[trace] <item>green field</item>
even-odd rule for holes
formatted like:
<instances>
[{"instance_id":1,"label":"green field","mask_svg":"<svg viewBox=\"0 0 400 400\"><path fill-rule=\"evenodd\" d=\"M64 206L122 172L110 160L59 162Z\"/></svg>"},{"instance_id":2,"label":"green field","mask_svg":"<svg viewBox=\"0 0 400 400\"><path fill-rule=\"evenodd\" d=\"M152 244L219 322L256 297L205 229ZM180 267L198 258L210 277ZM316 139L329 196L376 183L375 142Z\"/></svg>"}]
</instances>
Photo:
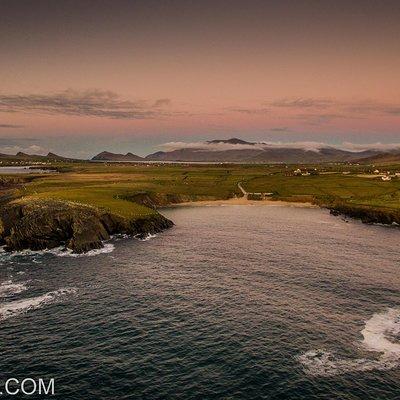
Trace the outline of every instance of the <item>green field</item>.
<instances>
[{"instance_id":1,"label":"green field","mask_svg":"<svg viewBox=\"0 0 400 400\"><path fill-rule=\"evenodd\" d=\"M111 163L107 164L83 163L57 165L60 173L26 176L22 178L25 182L12 190L13 198L36 199L58 199L74 201L106 209L127 217L141 216L151 214L153 210L128 200L139 193L148 193L154 195L173 195L182 200L202 200L225 199L242 195L237 185L240 181L247 192L273 192L272 198L277 200L282 199L292 201L314 201L324 202L334 200L340 200L356 205L363 205L381 208L400 209L400 178L394 178L388 182L369 175L370 168L363 166L352 166L336 165L314 166L322 173L318 175L302 176L287 176L299 166L269 165L175 165L129 164ZM398 166L390 166L391 171L395 171ZM343 171L351 172L344 176Z\"/></svg>"}]
</instances>

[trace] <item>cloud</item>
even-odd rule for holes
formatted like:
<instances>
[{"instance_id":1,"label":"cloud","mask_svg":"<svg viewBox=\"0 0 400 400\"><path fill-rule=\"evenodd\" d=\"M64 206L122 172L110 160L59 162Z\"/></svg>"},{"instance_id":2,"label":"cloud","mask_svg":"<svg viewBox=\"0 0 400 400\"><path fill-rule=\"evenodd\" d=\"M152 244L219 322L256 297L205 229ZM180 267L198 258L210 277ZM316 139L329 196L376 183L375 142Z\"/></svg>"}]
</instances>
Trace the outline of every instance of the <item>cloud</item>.
<instances>
[{"instance_id":1,"label":"cloud","mask_svg":"<svg viewBox=\"0 0 400 400\"><path fill-rule=\"evenodd\" d=\"M151 119L180 114L164 111L162 107L171 103L169 99L159 99L152 103L142 100L136 101L124 100L117 94L113 92L95 89L81 92L71 89L51 94L29 94L25 95L9 94L0 94L0 112L25 112L43 114L58 114L76 116L81 116L100 117L114 119Z\"/></svg>"},{"instance_id":2,"label":"cloud","mask_svg":"<svg viewBox=\"0 0 400 400\"><path fill-rule=\"evenodd\" d=\"M229 108L229 111L246 114L251 114L255 115L260 114L265 114L269 112L269 109L265 108Z\"/></svg>"},{"instance_id":3,"label":"cloud","mask_svg":"<svg viewBox=\"0 0 400 400\"><path fill-rule=\"evenodd\" d=\"M335 119L338 119L349 118L342 114L326 113L319 113L321 114L313 113L309 113L307 114L299 114L294 117L294 118L298 119L302 119L306 121L307 124L311 125L315 125L317 126L326 124L330 122ZM353 116L353 118L361 118L359 117Z\"/></svg>"},{"instance_id":4,"label":"cloud","mask_svg":"<svg viewBox=\"0 0 400 400\"><path fill-rule=\"evenodd\" d=\"M396 116L400 115L400 104L384 103L378 101L372 100L346 101L340 101L335 99L319 98L305 98L299 97L297 98L286 98L267 103L271 106L277 108L290 108L304 112L298 116L301 117L320 117L325 122L334 118L358 118L370 114L385 116ZM313 114L304 114L305 109L313 112ZM325 110L323 114L315 114L319 110Z\"/></svg>"},{"instance_id":5,"label":"cloud","mask_svg":"<svg viewBox=\"0 0 400 400\"><path fill-rule=\"evenodd\" d=\"M275 127L270 129L269 130L269 131L274 132L283 132L281 133L287 132L291 132L292 130L290 128L286 127Z\"/></svg>"},{"instance_id":6,"label":"cloud","mask_svg":"<svg viewBox=\"0 0 400 400\"><path fill-rule=\"evenodd\" d=\"M380 143L380 142L365 144L357 144L348 142L344 142L341 144L341 148L344 149L351 151L356 151L375 150L386 151L395 150L399 150L400 148L400 143Z\"/></svg>"},{"instance_id":7,"label":"cloud","mask_svg":"<svg viewBox=\"0 0 400 400\"><path fill-rule=\"evenodd\" d=\"M47 150L40 146L36 145L31 145L26 147L15 145L7 145L3 146L0 146L0 153L9 154L15 154L19 152L21 152L29 154L41 154L43 155L48 153L48 150Z\"/></svg>"},{"instance_id":8,"label":"cloud","mask_svg":"<svg viewBox=\"0 0 400 400\"><path fill-rule=\"evenodd\" d=\"M269 104L275 107L294 108L326 108L334 104L334 101L330 99L320 98L307 98L300 97L296 98L286 98L275 101Z\"/></svg>"},{"instance_id":9,"label":"cloud","mask_svg":"<svg viewBox=\"0 0 400 400\"><path fill-rule=\"evenodd\" d=\"M154 102L153 106L156 107L160 107L169 106L171 104L171 100L167 98L162 98L164 99L159 99Z\"/></svg>"},{"instance_id":10,"label":"cloud","mask_svg":"<svg viewBox=\"0 0 400 400\"><path fill-rule=\"evenodd\" d=\"M359 114L364 115L372 114L377 115L396 116L400 116L400 105L392 104L388 104L371 101L366 100L358 103L345 105L344 108L347 112Z\"/></svg>"},{"instance_id":11,"label":"cloud","mask_svg":"<svg viewBox=\"0 0 400 400\"><path fill-rule=\"evenodd\" d=\"M24 125L8 124L0 124L0 128L10 129L23 128L24 126Z\"/></svg>"},{"instance_id":12,"label":"cloud","mask_svg":"<svg viewBox=\"0 0 400 400\"><path fill-rule=\"evenodd\" d=\"M166 152L182 149L190 149L198 151L215 151L238 150L244 150L249 149L254 150L283 149L301 149L307 151L319 152L322 148L332 148L356 152L367 150L376 150L387 151L400 149L400 143L390 143L386 144L382 143L360 144L356 144L348 142L344 142L340 144L331 144L322 142L312 141L286 142L260 142L252 144L213 143L205 142L169 142L161 145L160 147Z\"/></svg>"}]
</instances>

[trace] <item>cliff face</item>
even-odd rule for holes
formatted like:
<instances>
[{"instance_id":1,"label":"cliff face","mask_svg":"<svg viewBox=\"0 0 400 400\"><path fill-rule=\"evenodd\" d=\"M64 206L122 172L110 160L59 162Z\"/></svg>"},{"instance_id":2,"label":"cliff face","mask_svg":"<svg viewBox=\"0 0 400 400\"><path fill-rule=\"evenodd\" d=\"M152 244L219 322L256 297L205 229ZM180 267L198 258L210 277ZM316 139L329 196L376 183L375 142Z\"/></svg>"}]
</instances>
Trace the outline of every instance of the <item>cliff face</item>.
<instances>
[{"instance_id":1,"label":"cliff face","mask_svg":"<svg viewBox=\"0 0 400 400\"><path fill-rule=\"evenodd\" d=\"M353 218L361 220L364 223L376 223L388 225L394 225L392 224L400 225L400 211L396 210L386 210L364 206L356 206L348 204L342 203L336 203L336 204L328 206L332 215L339 215L341 214Z\"/></svg>"},{"instance_id":2,"label":"cliff face","mask_svg":"<svg viewBox=\"0 0 400 400\"><path fill-rule=\"evenodd\" d=\"M27 202L13 202L2 207L0 211L0 242L6 246L6 250L11 251L27 249L38 250L53 248L62 245L78 253L85 252L103 247L102 241L109 239L112 234L123 233L141 237L159 232L172 226L172 222L161 215L157 213L148 217L129 220L114 214L85 205L69 202L49 200L42 201L36 200Z\"/></svg>"}]
</instances>

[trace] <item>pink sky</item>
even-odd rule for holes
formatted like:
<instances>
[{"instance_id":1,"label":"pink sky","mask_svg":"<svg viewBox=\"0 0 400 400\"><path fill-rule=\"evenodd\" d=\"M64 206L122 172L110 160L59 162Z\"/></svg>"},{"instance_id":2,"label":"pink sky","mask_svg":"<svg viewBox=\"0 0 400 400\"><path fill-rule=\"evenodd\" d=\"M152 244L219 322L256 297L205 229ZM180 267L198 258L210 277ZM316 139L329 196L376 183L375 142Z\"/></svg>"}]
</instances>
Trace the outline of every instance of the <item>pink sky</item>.
<instances>
[{"instance_id":1,"label":"pink sky","mask_svg":"<svg viewBox=\"0 0 400 400\"><path fill-rule=\"evenodd\" d=\"M159 2L105 2L93 11L90 2L68 2L57 8L53 2L42 2L37 7L5 1L0 29L1 75L0 104L0 146L7 146L6 140L37 139L43 147L46 139L62 137L75 142L66 152L76 152L80 137L86 147L89 136L97 143L115 145L112 138L123 138L144 151L156 144L178 139L188 141L218 137L240 136L245 139L298 141L311 139L321 141L392 142L399 138L400 116L400 7L398 2L310 2L262 1L202 2L198 4L175 1L166 6Z\"/></svg>"}]
</instances>

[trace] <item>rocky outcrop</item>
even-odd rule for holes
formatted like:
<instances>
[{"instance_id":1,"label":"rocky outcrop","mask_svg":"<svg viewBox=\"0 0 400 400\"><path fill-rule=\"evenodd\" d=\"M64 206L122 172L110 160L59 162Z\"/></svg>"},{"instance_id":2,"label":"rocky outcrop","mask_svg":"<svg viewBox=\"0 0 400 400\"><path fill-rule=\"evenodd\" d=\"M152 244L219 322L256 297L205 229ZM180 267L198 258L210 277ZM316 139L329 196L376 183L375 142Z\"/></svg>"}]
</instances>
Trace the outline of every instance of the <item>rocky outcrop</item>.
<instances>
[{"instance_id":1,"label":"rocky outcrop","mask_svg":"<svg viewBox=\"0 0 400 400\"><path fill-rule=\"evenodd\" d=\"M112 234L127 234L141 237L159 232L172 226L172 222L156 212L148 216L130 220L114 214L86 205L70 202L51 200L32 200L28 201L18 201L7 204L0 209L0 240L5 246L6 250L11 251L27 249L36 250L50 249L61 245L73 250L73 252L80 253L103 247L103 241L109 239Z\"/></svg>"},{"instance_id":2,"label":"rocky outcrop","mask_svg":"<svg viewBox=\"0 0 400 400\"><path fill-rule=\"evenodd\" d=\"M330 213L334 215L345 215L345 216L360 220L364 223L368 223L372 224L376 223L388 225L400 225L400 211L393 209L382 209L378 208L359 205L354 205L343 203L337 203L328 207L330 209Z\"/></svg>"},{"instance_id":3,"label":"rocky outcrop","mask_svg":"<svg viewBox=\"0 0 400 400\"><path fill-rule=\"evenodd\" d=\"M149 208L156 209L160 207L164 207L168 206L172 204L176 204L196 200L196 197L192 196L178 194L158 193L153 192L149 191L137 191L137 192L126 194L122 196L117 196L119 198L139 204Z\"/></svg>"}]
</instances>

